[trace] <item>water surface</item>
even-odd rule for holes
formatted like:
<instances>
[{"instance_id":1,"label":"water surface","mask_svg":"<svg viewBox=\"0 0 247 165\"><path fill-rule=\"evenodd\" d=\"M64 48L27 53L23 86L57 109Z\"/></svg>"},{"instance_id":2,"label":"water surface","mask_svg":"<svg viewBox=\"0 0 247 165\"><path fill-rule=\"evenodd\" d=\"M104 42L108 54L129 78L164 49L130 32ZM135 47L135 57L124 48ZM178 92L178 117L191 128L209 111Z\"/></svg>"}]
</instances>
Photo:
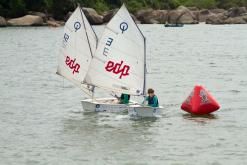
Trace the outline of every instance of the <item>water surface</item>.
<instances>
[{"instance_id":1,"label":"water surface","mask_svg":"<svg viewBox=\"0 0 247 165\"><path fill-rule=\"evenodd\" d=\"M147 39L147 45L148 87L154 88L161 104L166 108L162 117L156 120L130 120L128 116L124 115L104 113L83 113L80 100L87 97L81 91L70 83L55 74L56 70L59 44L63 34L62 28L37 27L31 28L0 28L0 93L0 164L17 164L44 165L105 164L144 165L149 164L194 165L230 165L234 164L243 165L247 164L247 104L247 25L236 25L214 26L201 24L179 28L165 28L161 25L139 25ZM196 84L204 85L221 105L221 109L213 114L205 117L198 117L192 116L180 110L180 105ZM98 90L98 96L108 96L105 92ZM98 34L102 33L103 26L96 27Z\"/></svg>"}]
</instances>

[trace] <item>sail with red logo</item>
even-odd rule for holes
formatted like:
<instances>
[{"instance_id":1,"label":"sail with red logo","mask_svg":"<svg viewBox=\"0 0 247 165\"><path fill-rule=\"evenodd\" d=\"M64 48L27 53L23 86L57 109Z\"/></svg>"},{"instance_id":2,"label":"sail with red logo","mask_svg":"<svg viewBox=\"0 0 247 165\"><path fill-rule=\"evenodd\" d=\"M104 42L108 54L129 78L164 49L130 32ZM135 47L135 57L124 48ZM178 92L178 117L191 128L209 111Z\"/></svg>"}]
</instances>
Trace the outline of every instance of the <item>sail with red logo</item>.
<instances>
[{"instance_id":1,"label":"sail with red logo","mask_svg":"<svg viewBox=\"0 0 247 165\"><path fill-rule=\"evenodd\" d=\"M88 83L104 89L118 93L124 93L134 95L142 95L145 91L145 49L145 38L132 18L129 13L124 4L122 6L106 26L98 45L87 74L86 79Z\"/></svg>"},{"instance_id":2,"label":"sail with red logo","mask_svg":"<svg viewBox=\"0 0 247 165\"><path fill-rule=\"evenodd\" d=\"M198 115L202 115L211 113L219 109L220 107L220 106L216 101L203 86L195 86L194 89L184 102L182 103L181 108L181 109L192 114Z\"/></svg>"},{"instance_id":3,"label":"sail with red logo","mask_svg":"<svg viewBox=\"0 0 247 165\"><path fill-rule=\"evenodd\" d=\"M77 7L66 23L64 27L63 39L60 51L58 62L57 74L62 76L70 81L82 89L86 92L87 87L84 85L86 73L88 72L89 66L97 46L97 37L88 21L81 8L82 7Z\"/></svg>"}]
</instances>

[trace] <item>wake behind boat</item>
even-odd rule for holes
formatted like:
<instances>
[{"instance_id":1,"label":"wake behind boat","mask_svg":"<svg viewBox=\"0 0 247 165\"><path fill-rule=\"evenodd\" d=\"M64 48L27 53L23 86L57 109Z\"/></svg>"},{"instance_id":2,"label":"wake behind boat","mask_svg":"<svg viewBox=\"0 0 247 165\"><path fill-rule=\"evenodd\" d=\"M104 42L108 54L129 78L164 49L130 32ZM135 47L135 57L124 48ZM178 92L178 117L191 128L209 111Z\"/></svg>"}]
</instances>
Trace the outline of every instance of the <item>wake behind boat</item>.
<instances>
[{"instance_id":1,"label":"wake behind boat","mask_svg":"<svg viewBox=\"0 0 247 165\"><path fill-rule=\"evenodd\" d=\"M61 49L61 53L59 59L59 64L57 73L69 80L82 89L86 93L90 95L91 99L82 100L82 105L84 110L88 111L103 112L101 111L112 112L132 111L130 109L136 109L132 106L138 103L131 100L129 104L119 104L117 98L94 98L95 88L101 88L108 92L121 93L138 96L144 96L146 88L146 39L138 27L133 20L125 6L124 4L106 26L99 43L95 33L80 7L78 7L65 24L63 44ZM146 107L140 110L150 111L149 110L153 112L153 107Z\"/></svg>"}]
</instances>

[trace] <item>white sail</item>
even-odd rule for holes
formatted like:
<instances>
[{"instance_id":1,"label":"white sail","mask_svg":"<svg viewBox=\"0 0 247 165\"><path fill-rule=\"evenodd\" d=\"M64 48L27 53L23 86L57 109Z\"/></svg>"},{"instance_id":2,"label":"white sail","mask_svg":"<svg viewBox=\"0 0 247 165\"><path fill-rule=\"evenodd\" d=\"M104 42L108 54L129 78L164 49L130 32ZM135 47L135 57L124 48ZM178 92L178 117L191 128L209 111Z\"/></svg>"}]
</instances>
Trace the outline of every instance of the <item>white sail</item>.
<instances>
[{"instance_id":1,"label":"white sail","mask_svg":"<svg viewBox=\"0 0 247 165\"><path fill-rule=\"evenodd\" d=\"M86 88L86 85L83 85L84 80L94 53L96 49L97 45L97 38L94 32L80 7L77 7L76 9L66 23L64 29L63 40L58 62L57 74L62 76L69 80L73 83L81 88Z\"/></svg>"},{"instance_id":2,"label":"white sail","mask_svg":"<svg viewBox=\"0 0 247 165\"><path fill-rule=\"evenodd\" d=\"M101 39L98 44L98 46L93 59L90 66L87 77L86 81L91 84L106 89L110 91L119 92L135 95L139 95L144 93L145 87L145 39L141 32L131 17L124 4L116 14L106 26Z\"/></svg>"}]
</instances>

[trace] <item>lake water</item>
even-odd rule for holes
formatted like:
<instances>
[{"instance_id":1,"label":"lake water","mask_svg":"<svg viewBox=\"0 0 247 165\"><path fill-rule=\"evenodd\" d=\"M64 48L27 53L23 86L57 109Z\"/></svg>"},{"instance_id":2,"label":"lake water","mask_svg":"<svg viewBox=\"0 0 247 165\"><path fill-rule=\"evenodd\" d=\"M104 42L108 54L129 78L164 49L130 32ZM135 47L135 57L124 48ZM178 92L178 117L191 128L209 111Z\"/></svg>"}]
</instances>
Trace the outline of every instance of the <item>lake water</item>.
<instances>
[{"instance_id":1,"label":"lake water","mask_svg":"<svg viewBox=\"0 0 247 165\"><path fill-rule=\"evenodd\" d=\"M36 27L28 28L0 28L0 35L0 152L0 165L8 165L59 165L87 165L91 164L101 165L105 164L136 165L156 164L179 165L247 165L247 159L247 36L247 25L232 25L216 26L200 24L200 25L187 25L182 28L165 28L161 25L139 25L147 39L147 47L148 87L154 87L161 103L165 108L162 117L155 120L132 120L126 115L103 113L83 113L80 100L86 97L81 91L70 83L55 74L57 64L58 50L63 33L63 28ZM221 109L213 114L206 117L194 117L180 110L180 106L196 84L203 85L216 99L221 105ZM100 34L104 26L96 26L96 31ZM108 96L100 90L97 96Z\"/></svg>"}]
</instances>

